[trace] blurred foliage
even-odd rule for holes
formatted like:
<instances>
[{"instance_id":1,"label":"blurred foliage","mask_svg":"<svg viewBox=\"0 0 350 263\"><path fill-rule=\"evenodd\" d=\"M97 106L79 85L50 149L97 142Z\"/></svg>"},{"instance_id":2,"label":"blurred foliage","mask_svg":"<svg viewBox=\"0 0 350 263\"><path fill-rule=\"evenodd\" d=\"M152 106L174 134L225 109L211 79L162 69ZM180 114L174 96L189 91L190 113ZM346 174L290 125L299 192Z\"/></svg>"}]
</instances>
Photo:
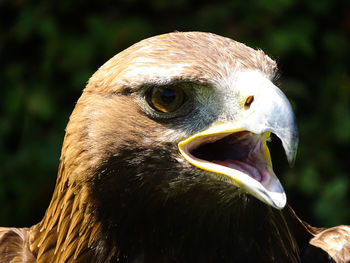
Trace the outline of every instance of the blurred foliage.
<instances>
[{"instance_id":1,"label":"blurred foliage","mask_svg":"<svg viewBox=\"0 0 350 263\"><path fill-rule=\"evenodd\" d=\"M49 202L54 185L65 126L76 101L88 79L96 69L112 56L137 41L157 34L175 31L208 31L229 37L263 50L279 62L281 76L278 82L291 101L295 110L300 130L300 143L297 161L293 169L288 168L280 145L273 143L271 147L276 172L281 177L291 203L299 215L313 224L327 226L344 223L350 224L350 73L349 68L350 54L350 0L312 0L202 1L168 0L140 1L132 0L106 1L34 1L18 0L8 1L0 0L0 154L0 225L28 226L39 221Z\"/></svg>"}]
</instances>

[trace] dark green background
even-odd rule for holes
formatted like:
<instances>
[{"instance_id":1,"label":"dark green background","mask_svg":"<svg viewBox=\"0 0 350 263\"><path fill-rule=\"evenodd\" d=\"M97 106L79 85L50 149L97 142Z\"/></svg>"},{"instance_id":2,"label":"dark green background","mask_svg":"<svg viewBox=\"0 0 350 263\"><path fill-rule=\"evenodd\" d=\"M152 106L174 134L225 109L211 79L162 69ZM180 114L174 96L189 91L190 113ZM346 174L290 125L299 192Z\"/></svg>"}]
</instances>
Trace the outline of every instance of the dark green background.
<instances>
[{"instance_id":1,"label":"dark green background","mask_svg":"<svg viewBox=\"0 0 350 263\"><path fill-rule=\"evenodd\" d=\"M137 41L157 34L175 31L208 31L232 38L264 51L278 61L280 69L280 85L293 104L300 129L300 146L294 169L289 169L278 139L272 146L274 166L286 189L289 201L300 216L314 225L330 226L335 224L350 223L350 75L349 67L350 54L350 1L314 0L201 1L167 0L145 1L126 0L120 1L28 1L24 0L0 1L0 113L0 225L27 226L35 223L42 217L50 199L55 180L64 130L70 114L88 79L96 69L112 56Z\"/></svg>"}]
</instances>

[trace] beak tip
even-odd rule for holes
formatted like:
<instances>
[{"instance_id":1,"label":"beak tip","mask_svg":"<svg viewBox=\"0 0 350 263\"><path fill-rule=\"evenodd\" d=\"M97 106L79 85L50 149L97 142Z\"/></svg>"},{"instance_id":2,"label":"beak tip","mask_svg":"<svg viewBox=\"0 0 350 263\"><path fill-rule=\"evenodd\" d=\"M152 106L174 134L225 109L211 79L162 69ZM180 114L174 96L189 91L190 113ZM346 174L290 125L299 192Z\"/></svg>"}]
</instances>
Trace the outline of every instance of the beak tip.
<instances>
[{"instance_id":1,"label":"beak tip","mask_svg":"<svg viewBox=\"0 0 350 263\"><path fill-rule=\"evenodd\" d=\"M279 210L282 210L285 206L287 202L287 198L285 193L284 191L281 193L271 193L271 206Z\"/></svg>"},{"instance_id":2,"label":"beak tip","mask_svg":"<svg viewBox=\"0 0 350 263\"><path fill-rule=\"evenodd\" d=\"M290 146L289 144L289 147L286 147L286 150L288 162L290 167L292 168L294 166L296 158L297 151L298 145L298 137L297 132L296 134L292 140L290 141L292 142Z\"/></svg>"},{"instance_id":3,"label":"beak tip","mask_svg":"<svg viewBox=\"0 0 350 263\"><path fill-rule=\"evenodd\" d=\"M287 154L287 157L289 165L290 168L294 167L296 158L296 150L294 151L292 151Z\"/></svg>"}]
</instances>

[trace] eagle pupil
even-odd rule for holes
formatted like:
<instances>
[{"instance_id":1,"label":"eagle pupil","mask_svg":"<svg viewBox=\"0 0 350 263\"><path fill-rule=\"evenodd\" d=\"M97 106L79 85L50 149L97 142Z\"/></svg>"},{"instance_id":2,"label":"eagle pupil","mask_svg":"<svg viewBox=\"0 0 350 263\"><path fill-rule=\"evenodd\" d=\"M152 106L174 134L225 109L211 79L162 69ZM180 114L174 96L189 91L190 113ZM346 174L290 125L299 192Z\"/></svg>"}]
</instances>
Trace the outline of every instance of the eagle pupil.
<instances>
[{"instance_id":1,"label":"eagle pupil","mask_svg":"<svg viewBox=\"0 0 350 263\"><path fill-rule=\"evenodd\" d=\"M170 89L164 89L161 94L161 97L162 101L166 104L170 104L175 100L176 96L176 94L174 90Z\"/></svg>"}]
</instances>

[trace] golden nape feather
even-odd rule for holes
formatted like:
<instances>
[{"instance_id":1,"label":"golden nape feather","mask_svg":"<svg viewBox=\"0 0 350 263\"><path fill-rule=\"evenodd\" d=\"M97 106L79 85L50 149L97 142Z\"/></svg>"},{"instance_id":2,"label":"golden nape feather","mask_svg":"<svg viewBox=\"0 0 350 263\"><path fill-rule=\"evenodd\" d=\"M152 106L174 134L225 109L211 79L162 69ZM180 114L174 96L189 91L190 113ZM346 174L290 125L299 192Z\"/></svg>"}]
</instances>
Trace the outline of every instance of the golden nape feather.
<instances>
[{"instance_id":1,"label":"golden nape feather","mask_svg":"<svg viewBox=\"0 0 350 263\"><path fill-rule=\"evenodd\" d=\"M330 257L334 259L335 262L350 262L350 226L341 225L327 229L318 229L315 236L310 240L310 244L314 246L322 249L328 253Z\"/></svg>"},{"instance_id":2,"label":"golden nape feather","mask_svg":"<svg viewBox=\"0 0 350 263\"><path fill-rule=\"evenodd\" d=\"M289 162L294 162L298 141L298 134L292 107L283 93L274 83L277 64L260 50L255 50L233 40L209 33L192 32L184 33L177 32L153 37L139 42L110 59L91 77L70 118L63 143L55 189L49 206L42 220L30 228L0 228L0 262L39 262L128 262L132 263L167 262L350 262L350 226L340 226L327 229L315 228L300 220L286 202L286 194L274 170L266 141L271 133L280 138Z\"/></svg>"}]
</instances>

